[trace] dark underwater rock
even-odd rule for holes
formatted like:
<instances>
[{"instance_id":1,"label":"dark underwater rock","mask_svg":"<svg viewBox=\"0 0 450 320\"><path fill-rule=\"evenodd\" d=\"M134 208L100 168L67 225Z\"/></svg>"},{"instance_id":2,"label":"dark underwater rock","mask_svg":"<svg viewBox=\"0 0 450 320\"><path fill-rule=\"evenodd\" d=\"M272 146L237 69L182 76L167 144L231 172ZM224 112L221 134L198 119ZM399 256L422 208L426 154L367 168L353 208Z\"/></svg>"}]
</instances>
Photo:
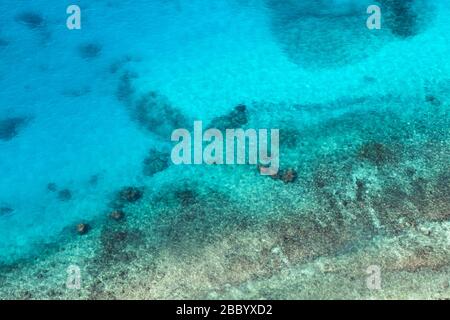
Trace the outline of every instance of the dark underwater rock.
<instances>
[{"instance_id":1,"label":"dark underwater rock","mask_svg":"<svg viewBox=\"0 0 450 320\"><path fill-rule=\"evenodd\" d=\"M16 21L26 26L31 29L35 29L43 27L45 25L45 21L41 14L34 12L25 12L18 14L16 17Z\"/></svg>"},{"instance_id":2,"label":"dark underwater rock","mask_svg":"<svg viewBox=\"0 0 450 320\"><path fill-rule=\"evenodd\" d=\"M123 211L119 209L115 210L114 210L109 214L110 218L116 221L118 221L123 220L125 215Z\"/></svg>"},{"instance_id":3,"label":"dark underwater rock","mask_svg":"<svg viewBox=\"0 0 450 320\"><path fill-rule=\"evenodd\" d=\"M152 176L157 173L166 169L169 167L169 163L170 155L169 153L163 152L153 149L151 149L148 156L144 159L143 164L143 171L144 175L148 176Z\"/></svg>"},{"instance_id":4,"label":"dark underwater rock","mask_svg":"<svg viewBox=\"0 0 450 320\"><path fill-rule=\"evenodd\" d=\"M221 130L240 128L241 127L248 123L248 118L247 109L244 104L239 104L241 105L236 106L232 111L225 115L213 119L209 127Z\"/></svg>"},{"instance_id":5,"label":"dark underwater rock","mask_svg":"<svg viewBox=\"0 0 450 320\"><path fill-rule=\"evenodd\" d=\"M98 44L94 43L88 43L86 44L80 45L78 48L78 52L81 58L86 59L92 59L97 57L101 54L102 48L102 46Z\"/></svg>"},{"instance_id":6,"label":"dark underwater rock","mask_svg":"<svg viewBox=\"0 0 450 320\"><path fill-rule=\"evenodd\" d=\"M27 123L29 119L25 117L10 117L12 118L0 119L0 140L2 140L7 141L12 139L18 135L20 129Z\"/></svg>"},{"instance_id":7,"label":"dark underwater rock","mask_svg":"<svg viewBox=\"0 0 450 320\"><path fill-rule=\"evenodd\" d=\"M287 184L287 183L291 183L295 182L298 176L298 175L295 169L289 168L290 169L280 170L276 173L277 174L271 176L272 178L276 180L280 180Z\"/></svg>"},{"instance_id":8,"label":"dark underwater rock","mask_svg":"<svg viewBox=\"0 0 450 320\"><path fill-rule=\"evenodd\" d=\"M294 183L297 178L297 172L293 169L288 169L281 172L281 180L285 183Z\"/></svg>"},{"instance_id":9,"label":"dark underwater rock","mask_svg":"<svg viewBox=\"0 0 450 320\"><path fill-rule=\"evenodd\" d=\"M76 226L76 230L79 235L84 235L88 233L90 229L90 228L89 224L81 223Z\"/></svg>"},{"instance_id":10,"label":"dark underwater rock","mask_svg":"<svg viewBox=\"0 0 450 320\"><path fill-rule=\"evenodd\" d=\"M165 138L170 139L171 134L174 129L187 127L187 121L180 111L175 108L171 105L166 97L156 92L152 91L144 95L139 99L137 101L134 107L133 114L138 123L148 130Z\"/></svg>"},{"instance_id":11,"label":"dark underwater rock","mask_svg":"<svg viewBox=\"0 0 450 320\"><path fill-rule=\"evenodd\" d=\"M64 189L60 191L59 191L57 196L60 201L67 201L71 200L72 196L72 194L70 190L68 189Z\"/></svg>"},{"instance_id":12,"label":"dark underwater rock","mask_svg":"<svg viewBox=\"0 0 450 320\"><path fill-rule=\"evenodd\" d=\"M128 186L130 187L125 187L119 191L118 196L119 200L124 202L133 203L141 199L143 195L143 191L139 188L135 187Z\"/></svg>"}]
</instances>

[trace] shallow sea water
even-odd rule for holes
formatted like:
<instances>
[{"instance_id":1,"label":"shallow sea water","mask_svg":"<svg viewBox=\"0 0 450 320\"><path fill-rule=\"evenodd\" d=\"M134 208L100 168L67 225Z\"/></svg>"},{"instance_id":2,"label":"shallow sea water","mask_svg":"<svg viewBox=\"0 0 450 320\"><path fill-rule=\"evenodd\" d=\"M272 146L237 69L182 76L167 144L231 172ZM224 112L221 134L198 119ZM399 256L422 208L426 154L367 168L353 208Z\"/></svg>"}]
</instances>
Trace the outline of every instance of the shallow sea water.
<instances>
[{"instance_id":1,"label":"shallow sea water","mask_svg":"<svg viewBox=\"0 0 450 320\"><path fill-rule=\"evenodd\" d=\"M449 298L450 202L450 62L450 4L446 1L413 0L408 7L396 0L378 0L383 12L382 30L367 30L365 10L370 1L256 0L209 1L193 0L81 1L82 30L67 30L65 4L58 1L5 1L0 6L0 298L30 299L191 298ZM166 162L171 147L170 132L175 128L192 126L193 121L236 123L235 106L246 104L244 128L279 128L281 132L281 171L295 170L298 179L291 183L259 175L255 166L176 166ZM383 271L383 291L366 288L366 269L375 264ZM68 266L79 266L83 282L80 291L65 288ZM127 186L137 187L144 195L134 203L124 203L117 194ZM90 224L87 234L81 236L75 231L78 223ZM111 211L122 209L125 217L119 221L110 218Z\"/></svg>"}]
</instances>

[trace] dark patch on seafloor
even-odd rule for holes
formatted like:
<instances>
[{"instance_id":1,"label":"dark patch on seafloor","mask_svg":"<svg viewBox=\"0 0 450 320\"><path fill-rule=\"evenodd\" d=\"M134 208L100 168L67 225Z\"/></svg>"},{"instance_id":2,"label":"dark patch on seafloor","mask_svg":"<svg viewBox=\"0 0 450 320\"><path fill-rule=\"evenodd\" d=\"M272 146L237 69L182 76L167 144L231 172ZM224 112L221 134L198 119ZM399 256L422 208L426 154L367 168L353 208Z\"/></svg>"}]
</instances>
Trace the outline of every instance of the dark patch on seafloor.
<instances>
[{"instance_id":1,"label":"dark patch on seafloor","mask_svg":"<svg viewBox=\"0 0 450 320\"><path fill-rule=\"evenodd\" d=\"M414 36L421 32L424 26L429 22L425 21L425 17L429 18L432 9L427 0L377 0L381 5L385 25L391 30L392 34L401 38L406 38Z\"/></svg>"},{"instance_id":2,"label":"dark patch on seafloor","mask_svg":"<svg viewBox=\"0 0 450 320\"><path fill-rule=\"evenodd\" d=\"M220 130L240 128L248 123L248 113L246 105L240 104L227 114L213 119L209 125L209 128L214 128Z\"/></svg>"},{"instance_id":3,"label":"dark patch on seafloor","mask_svg":"<svg viewBox=\"0 0 450 320\"><path fill-rule=\"evenodd\" d=\"M143 164L143 174L150 177L157 173L162 171L168 168L170 164L170 154L166 152L159 151L155 149L151 149L148 154L148 156L144 159Z\"/></svg>"},{"instance_id":4,"label":"dark patch on seafloor","mask_svg":"<svg viewBox=\"0 0 450 320\"><path fill-rule=\"evenodd\" d=\"M45 26L45 20L41 14L34 12L29 11L31 12L23 12L17 15L16 17L16 21L26 26L31 29L36 29L41 28Z\"/></svg>"},{"instance_id":5,"label":"dark patch on seafloor","mask_svg":"<svg viewBox=\"0 0 450 320\"><path fill-rule=\"evenodd\" d=\"M132 204L138 201L143 197L144 193L144 188L140 187L130 186L126 186L117 191L114 196L112 200L109 204L110 207L114 209L121 209L130 204Z\"/></svg>"},{"instance_id":6,"label":"dark patch on seafloor","mask_svg":"<svg viewBox=\"0 0 450 320\"><path fill-rule=\"evenodd\" d=\"M58 192L57 197L59 200L64 202L68 201L72 199L72 192L68 189L63 189Z\"/></svg>"},{"instance_id":7,"label":"dark patch on seafloor","mask_svg":"<svg viewBox=\"0 0 450 320\"><path fill-rule=\"evenodd\" d=\"M83 59L93 59L99 57L102 51L102 47L100 44L96 43L85 43L87 44L83 44L78 47L78 52L79 56Z\"/></svg>"},{"instance_id":8,"label":"dark patch on seafloor","mask_svg":"<svg viewBox=\"0 0 450 320\"><path fill-rule=\"evenodd\" d=\"M51 182L47 184L47 190L51 192L56 192L57 190L57 185L55 183Z\"/></svg>"},{"instance_id":9,"label":"dark patch on seafloor","mask_svg":"<svg viewBox=\"0 0 450 320\"><path fill-rule=\"evenodd\" d=\"M167 97L155 91L148 92L136 97L136 91L132 83L133 79L137 79L137 75L128 71L126 71L120 76L116 91L116 96L119 101L125 104L130 113L132 119L145 129L161 137L170 138L172 131L178 128L186 128L190 127L186 117L176 108L172 106Z\"/></svg>"},{"instance_id":10,"label":"dark patch on seafloor","mask_svg":"<svg viewBox=\"0 0 450 320\"><path fill-rule=\"evenodd\" d=\"M8 141L12 139L17 136L22 128L29 122L30 118L24 117L12 117L10 118L0 119L0 140Z\"/></svg>"},{"instance_id":11,"label":"dark patch on seafloor","mask_svg":"<svg viewBox=\"0 0 450 320\"><path fill-rule=\"evenodd\" d=\"M156 92L152 91L142 96L136 102L133 115L137 122L149 131L153 132L163 137L169 137L174 129L181 128L186 128L188 124L185 118L178 109L174 108L166 97Z\"/></svg>"},{"instance_id":12,"label":"dark patch on seafloor","mask_svg":"<svg viewBox=\"0 0 450 320\"><path fill-rule=\"evenodd\" d=\"M14 211L14 209L10 207L0 207L0 217L2 216L6 216L12 214Z\"/></svg>"},{"instance_id":13,"label":"dark patch on seafloor","mask_svg":"<svg viewBox=\"0 0 450 320\"><path fill-rule=\"evenodd\" d=\"M398 38L409 38L422 32L432 18L433 14L431 3L427 0L380 0L374 3L369 1L358 3L332 7L329 2L313 0L299 2L291 0L283 1L267 0L267 6L271 12L272 30L281 46L292 61L307 68L314 67L334 67L356 62L367 57L367 52L375 52L388 42ZM367 17L366 8L372 4L378 4L382 7L383 22L387 27L375 32L367 31L366 22Z\"/></svg>"}]
</instances>

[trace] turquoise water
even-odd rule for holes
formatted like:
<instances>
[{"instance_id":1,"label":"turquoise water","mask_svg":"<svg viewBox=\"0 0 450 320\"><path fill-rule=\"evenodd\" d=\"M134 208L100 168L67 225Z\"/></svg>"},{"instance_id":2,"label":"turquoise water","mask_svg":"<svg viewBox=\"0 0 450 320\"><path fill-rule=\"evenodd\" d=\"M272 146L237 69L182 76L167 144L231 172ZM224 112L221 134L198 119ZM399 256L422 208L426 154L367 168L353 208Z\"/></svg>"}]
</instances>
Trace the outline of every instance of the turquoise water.
<instances>
[{"instance_id":1,"label":"turquoise water","mask_svg":"<svg viewBox=\"0 0 450 320\"><path fill-rule=\"evenodd\" d=\"M390 272L426 272L413 277L420 284L441 283L449 266L447 238L449 213L450 77L450 3L446 1L375 1L383 10L382 30L368 30L366 8L373 1L251 0L213 1L188 0L120 1L78 1L82 15L82 30L67 30L66 23L68 3L59 1L4 1L0 4L0 255L0 298L121 298L273 297L280 298L337 297L319 286L300 291L285 284L324 257L337 264L346 259L358 262L364 271L365 252L381 248L373 256L387 255L386 269ZM232 118L234 107L246 104L246 128L277 128L281 130L281 169L294 168L298 178L291 184L258 175L254 166L164 166L163 170L155 170L155 157L149 159L149 149L166 153L171 147L170 132L177 127L190 127L195 119L212 124L219 117ZM124 222L111 221L109 214L117 208L117 192L130 185L143 190L142 200L120 206L127 216ZM62 288L69 264L79 264L86 278L80 294ZM393 281L387 298L407 296L410 289ZM161 284L158 290L141 285L137 292L128 289L142 277ZM186 277L183 288L173 289L183 273L192 271L200 267L199 277ZM422 228L432 228L437 239L422 239L413 233ZM90 224L89 233L81 236L75 232L77 223ZM389 240L409 244L390 254ZM423 295L427 298L449 296L449 291ZM391 256L407 256L406 262L392 262ZM154 273L160 268L168 271L158 279ZM443 270L438 276L426 273L427 268L433 270ZM413 259L407 252L417 254L418 248L426 252ZM98 290L98 278L109 288ZM439 243L440 249L422 249ZM278 288L269 281L278 276ZM127 269L127 281L119 274ZM269 254L271 263L261 264ZM241 288L252 283L252 290ZM195 258L205 262L199 267Z\"/></svg>"}]
</instances>

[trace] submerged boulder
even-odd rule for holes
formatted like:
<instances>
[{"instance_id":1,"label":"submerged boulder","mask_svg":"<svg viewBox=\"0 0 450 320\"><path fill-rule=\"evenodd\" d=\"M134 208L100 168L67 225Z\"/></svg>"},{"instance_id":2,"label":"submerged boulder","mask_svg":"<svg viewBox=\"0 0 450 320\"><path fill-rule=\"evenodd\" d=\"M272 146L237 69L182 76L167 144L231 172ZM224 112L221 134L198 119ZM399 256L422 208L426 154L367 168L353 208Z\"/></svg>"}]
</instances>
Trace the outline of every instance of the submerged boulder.
<instances>
[{"instance_id":1,"label":"submerged boulder","mask_svg":"<svg viewBox=\"0 0 450 320\"><path fill-rule=\"evenodd\" d=\"M79 235L83 235L87 234L90 229L90 228L89 224L81 223L76 226L76 230Z\"/></svg>"},{"instance_id":2,"label":"submerged boulder","mask_svg":"<svg viewBox=\"0 0 450 320\"><path fill-rule=\"evenodd\" d=\"M123 211L119 209L115 210L114 210L109 214L110 218L116 221L118 221L123 220L123 219L125 215Z\"/></svg>"},{"instance_id":3,"label":"submerged boulder","mask_svg":"<svg viewBox=\"0 0 450 320\"><path fill-rule=\"evenodd\" d=\"M123 202L133 203L141 199L143 195L143 191L139 188L135 187L128 186L130 187L125 187L119 191L118 196L119 200Z\"/></svg>"},{"instance_id":4,"label":"submerged boulder","mask_svg":"<svg viewBox=\"0 0 450 320\"><path fill-rule=\"evenodd\" d=\"M281 180L285 183L294 183L297 178L297 172L293 169L286 169L288 170L283 171L281 175Z\"/></svg>"},{"instance_id":5,"label":"submerged boulder","mask_svg":"<svg viewBox=\"0 0 450 320\"><path fill-rule=\"evenodd\" d=\"M297 172L295 169L289 168L290 169L280 170L275 174L270 176L272 179L276 180L280 180L286 184L295 182L298 176Z\"/></svg>"}]
</instances>

